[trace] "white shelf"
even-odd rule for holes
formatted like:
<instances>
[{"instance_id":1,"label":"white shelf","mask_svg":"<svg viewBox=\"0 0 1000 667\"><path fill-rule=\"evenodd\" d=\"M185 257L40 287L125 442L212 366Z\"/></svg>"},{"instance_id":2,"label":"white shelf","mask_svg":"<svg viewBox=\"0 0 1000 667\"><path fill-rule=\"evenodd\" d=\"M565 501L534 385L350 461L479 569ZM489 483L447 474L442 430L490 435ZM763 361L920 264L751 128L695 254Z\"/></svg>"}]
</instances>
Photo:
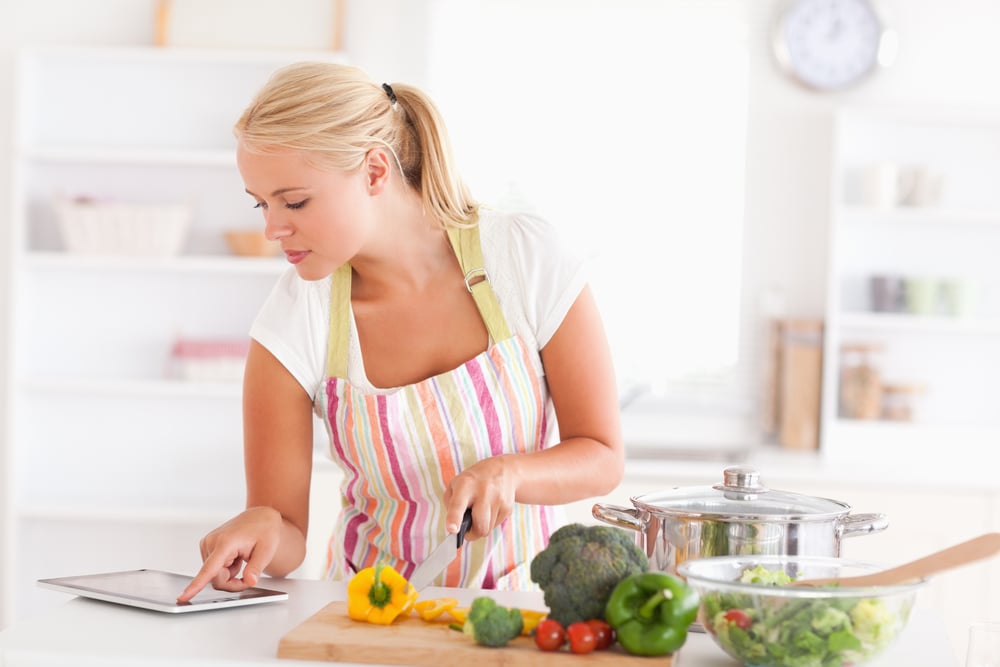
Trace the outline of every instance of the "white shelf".
<instances>
[{"instance_id":1,"label":"white shelf","mask_svg":"<svg viewBox=\"0 0 1000 667\"><path fill-rule=\"evenodd\" d=\"M845 329L890 333L935 334L950 334L976 336L983 335L1000 335L1000 319L970 318L955 318L882 313L856 312L845 312L838 315L839 325Z\"/></svg>"},{"instance_id":2,"label":"white shelf","mask_svg":"<svg viewBox=\"0 0 1000 667\"><path fill-rule=\"evenodd\" d=\"M35 58L61 61L66 59L133 63L154 62L193 63L197 64L270 65L307 60L337 62L347 62L346 53L330 50L273 49L198 48L192 47L122 46L90 46L86 47L66 46L45 46L25 50Z\"/></svg>"},{"instance_id":3,"label":"white shelf","mask_svg":"<svg viewBox=\"0 0 1000 667\"><path fill-rule=\"evenodd\" d=\"M137 523L147 525L151 523L195 525L218 525L229 519L239 508L212 510L197 508L159 507L111 507L99 505L30 505L18 507L15 514L25 520L115 523Z\"/></svg>"},{"instance_id":4,"label":"white shelf","mask_svg":"<svg viewBox=\"0 0 1000 667\"><path fill-rule=\"evenodd\" d=\"M336 53L249 52L191 49L55 47L18 51L13 68L13 150L5 156L11 170L10 261L3 263L11 298L3 300L11 326L6 421L3 437L11 464L0 472L0 486L11 498L0 519L13 527L3 535L21 551L3 557L14 566L0 575L0 615L32 608L35 591L7 585L14 581L28 581L38 558L55 570L70 570L81 562L80 550L51 547L76 535L100 537L92 554L95 570L122 550L105 546L127 544L130 557L154 563L168 552L197 557L197 539L243 509L245 486L239 462L241 383L173 380L169 348L175 338L243 337L277 278L290 268L284 257L241 257L230 254L223 235L228 228L260 228L260 216L249 205L236 165L232 125L275 68L297 60L343 60ZM170 257L96 256L64 252L56 213L49 204L54 195L79 192L145 203L186 202L193 208L186 252Z\"/></svg>"},{"instance_id":5,"label":"white shelf","mask_svg":"<svg viewBox=\"0 0 1000 667\"><path fill-rule=\"evenodd\" d=\"M225 255L184 255L173 257L140 257L81 255L62 252L35 251L26 253L26 268L63 271L166 272L184 273L261 274L278 276L289 267L285 259L273 258L240 257Z\"/></svg>"},{"instance_id":6,"label":"white shelf","mask_svg":"<svg viewBox=\"0 0 1000 667\"><path fill-rule=\"evenodd\" d=\"M121 379L55 377L34 377L21 380L19 384L23 390L38 393L63 393L114 398L128 397L149 398L239 398L243 395L241 382L202 382L162 379L137 380Z\"/></svg>"},{"instance_id":7,"label":"white shelf","mask_svg":"<svg viewBox=\"0 0 1000 667\"><path fill-rule=\"evenodd\" d=\"M989 398L1000 391L1000 303L996 298L1000 277L993 251L1000 239L1000 201L994 184L1000 179L1000 158L995 149L1000 133L995 110L897 109L840 109L834 123L830 189L831 197L821 424L821 455L841 463L900 462L919 458L948 464L954 457L974 458L1000 446L1000 427ZM927 388L916 415L925 419L914 423L840 420L839 414L842 343L867 337L877 339L883 348L872 360L874 370L885 382L918 384ZM956 317L866 311L870 298L870 277L878 275L925 279L938 287L950 283L970 285L976 316ZM865 196L865 171L878 163L925 169L942 183L938 206L856 206Z\"/></svg>"},{"instance_id":8,"label":"white shelf","mask_svg":"<svg viewBox=\"0 0 1000 667\"><path fill-rule=\"evenodd\" d=\"M236 168L235 149L195 149L185 150L154 148L110 148L98 146L85 147L69 146L28 146L20 149L20 158L31 161L70 164L107 164L177 166L218 166Z\"/></svg>"},{"instance_id":9,"label":"white shelf","mask_svg":"<svg viewBox=\"0 0 1000 667\"><path fill-rule=\"evenodd\" d=\"M929 452L938 452L941 459L938 464L943 468L949 467L954 462L967 466L970 456L984 457L984 452L1000 449L1000 428L981 427L913 422L897 422L878 420L856 420L835 418L829 426L829 432L837 438L837 448L823 452L824 458L831 460L850 460L874 462L899 462L922 456Z\"/></svg>"},{"instance_id":10,"label":"white shelf","mask_svg":"<svg viewBox=\"0 0 1000 667\"><path fill-rule=\"evenodd\" d=\"M927 225L979 225L1000 227L1000 211L987 209L959 209L928 207L927 208L915 207L882 208L869 206L846 205L841 208L845 222L860 224Z\"/></svg>"}]
</instances>

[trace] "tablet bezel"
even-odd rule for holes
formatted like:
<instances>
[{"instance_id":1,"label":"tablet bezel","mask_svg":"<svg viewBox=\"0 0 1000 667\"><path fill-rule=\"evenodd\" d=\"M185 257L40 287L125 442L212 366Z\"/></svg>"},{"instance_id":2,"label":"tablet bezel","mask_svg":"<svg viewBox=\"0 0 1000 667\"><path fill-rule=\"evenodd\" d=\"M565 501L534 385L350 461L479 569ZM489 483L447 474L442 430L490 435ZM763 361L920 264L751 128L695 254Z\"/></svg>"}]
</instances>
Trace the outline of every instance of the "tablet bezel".
<instances>
[{"instance_id":1,"label":"tablet bezel","mask_svg":"<svg viewBox=\"0 0 1000 667\"><path fill-rule=\"evenodd\" d=\"M180 594L193 577L155 569L132 570L40 579L36 583L44 588L92 599L167 613L185 613L235 607L289 599L286 592L256 587L237 592L219 591L209 587L200 592L189 602L179 603L175 600L163 599L137 593L132 585L137 577L153 577L159 579L166 577L171 588L176 584L176 594Z\"/></svg>"}]
</instances>

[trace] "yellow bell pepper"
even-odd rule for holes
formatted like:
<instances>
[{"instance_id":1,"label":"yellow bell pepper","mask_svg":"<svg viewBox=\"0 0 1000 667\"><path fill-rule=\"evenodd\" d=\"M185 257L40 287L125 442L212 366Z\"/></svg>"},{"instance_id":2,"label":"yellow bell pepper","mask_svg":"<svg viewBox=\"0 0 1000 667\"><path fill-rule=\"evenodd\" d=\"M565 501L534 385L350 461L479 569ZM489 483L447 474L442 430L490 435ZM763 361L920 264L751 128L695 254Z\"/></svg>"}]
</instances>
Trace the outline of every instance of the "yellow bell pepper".
<instances>
[{"instance_id":1,"label":"yellow bell pepper","mask_svg":"<svg viewBox=\"0 0 1000 667\"><path fill-rule=\"evenodd\" d=\"M347 588L348 614L351 619L378 624L389 625L399 616L408 612L412 609L418 595L417 591L411 587L405 578L389 565L379 563L372 567L366 568L356 573L349 582Z\"/></svg>"},{"instance_id":2,"label":"yellow bell pepper","mask_svg":"<svg viewBox=\"0 0 1000 667\"><path fill-rule=\"evenodd\" d=\"M469 610L469 607L452 607L448 612L457 623L462 624L466 621Z\"/></svg>"},{"instance_id":3,"label":"yellow bell pepper","mask_svg":"<svg viewBox=\"0 0 1000 667\"><path fill-rule=\"evenodd\" d=\"M526 610L522 609L520 610L523 622L522 636L530 636L541 620L548 615L547 611Z\"/></svg>"},{"instance_id":4,"label":"yellow bell pepper","mask_svg":"<svg viewBox=\"0 0 1000 667\"><path fill-rule=\"evenodd\" d=\"M428 621L433 621L452 609L457 606L458 600L454 598L433 598L435 599L420 600L416 602L414 608L423 620Z\"/></svg>"}]
</instances>

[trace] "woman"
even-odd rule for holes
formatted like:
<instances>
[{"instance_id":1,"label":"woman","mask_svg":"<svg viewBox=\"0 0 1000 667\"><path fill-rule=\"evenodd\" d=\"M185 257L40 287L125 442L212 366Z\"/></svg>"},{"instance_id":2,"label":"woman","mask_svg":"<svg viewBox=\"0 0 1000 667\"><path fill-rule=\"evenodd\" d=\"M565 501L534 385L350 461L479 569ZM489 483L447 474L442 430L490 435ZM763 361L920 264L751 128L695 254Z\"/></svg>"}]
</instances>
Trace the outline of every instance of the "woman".
<instances>
[{"instance_id":1,"label":"woman","mask_svg":"<svg viewBox=\"0 0 1000 667\"><path fill-rule=\"evenodd\" d=\"M208 584L234 592L257 584L261 573L283 577L301 564L305 554L311 473L313 410L326 421L333 457L343 470L343 507L330 544L329 576L342 579L377 561L388 562L406 577L447 534L455 532L466 508L471 508L470 542L435 583L439 585L518 588L529 584L529 563L558 525L553 506L612 491L622 479L623 455L613 367L599 314L578 260L560 249L550 226L533 216L504 214L479 208L457 176L442 119L432 101L415 87L372 83L361 70L337 64L301 63L276 72L236 124L238 166L248 192L264 215L266 237L279 242L294 269L281 278L253 324L244 380L244 423L247 509L206 536L200 543L204 565L179 599L187 600ZM549 156L553 170L559 168L559 156Z\"/></svg>"}]
</instances>

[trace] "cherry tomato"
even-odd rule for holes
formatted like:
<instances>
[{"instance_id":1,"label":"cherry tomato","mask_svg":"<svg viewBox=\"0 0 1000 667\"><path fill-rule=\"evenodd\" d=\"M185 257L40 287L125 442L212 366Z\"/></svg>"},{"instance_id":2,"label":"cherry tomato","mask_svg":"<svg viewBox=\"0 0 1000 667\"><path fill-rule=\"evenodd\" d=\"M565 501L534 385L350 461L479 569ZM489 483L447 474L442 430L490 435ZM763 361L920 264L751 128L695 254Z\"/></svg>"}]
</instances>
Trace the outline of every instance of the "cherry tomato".
<instances>
[{"instance_id":1,"label":"cherry tomato","mask_svg":"<svg viewBox=\"0 0 1000 667\"><path fill-rule=\"evenodd\" d=\"M738 609L729 609L724 616L725 620L735 625L741 629L746 630L750 628L751 624L751 620L749 616L745 611Z\"/></svg>"},{"instance_id":2,"label":"cherry tomato","mask_svg":"<svg viewBox=\"0 0 1000 667\"><path fill-rule=\"evenodd\" d=\"M539 649L546 651L557 651L562 647L566 639L566 633L562 625L555 620L546 618L539 622L534 631L534 640Z\"/></svg>"},{"instance_id":3,"label":"cherry tomato","mask_svg":"<svg viewBox=\"0 0 1000 667\"><path fill-rule=\"evenodd\" d=\"M598 619L593 619L586 621L595 635L595 650L604 650L609 648L615 641L615 634L613 628L605 621Z\"/></svg>"},{"instance_id":4,"label":"cherry tomato","mask_svg":"<svg viewBox=\"0 0 1000 667\"><path fill-rule=\"evenodd\" d=\"M569 625L566 629L571 651L576 654L586 654L591 652L595 649L596 643L596 636L588 623L583 621L578 621Z\"/></svg>"}]
</instances>

